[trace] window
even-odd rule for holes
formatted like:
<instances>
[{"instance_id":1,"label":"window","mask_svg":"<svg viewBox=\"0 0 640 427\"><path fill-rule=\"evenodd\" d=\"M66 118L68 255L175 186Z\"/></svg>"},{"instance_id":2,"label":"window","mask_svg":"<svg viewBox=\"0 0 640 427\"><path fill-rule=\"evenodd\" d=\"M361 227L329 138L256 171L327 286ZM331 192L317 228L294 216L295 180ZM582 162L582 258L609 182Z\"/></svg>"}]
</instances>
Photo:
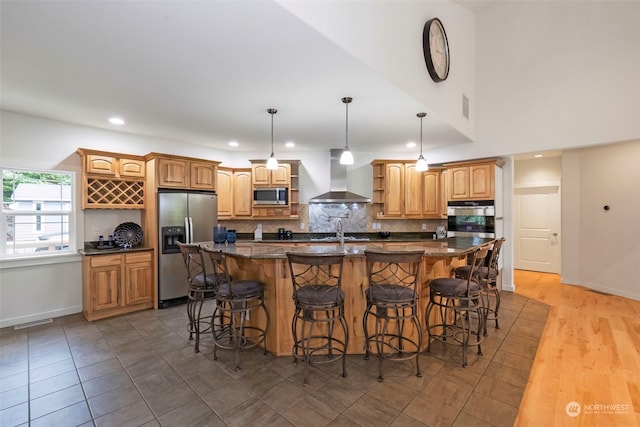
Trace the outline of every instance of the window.
<instances>
[{"instance_id":1,"label":"window","mask_svg":"<svg viewBox=\"0 0 640 427\"><path fill-rule=\"evenodd\" d=\"M75 252L74 242L71 238L71 227L74 222L73 211L73 190L74 174L70 172L18 170L20 169L1 169L3 194L1 232L7 237L0 240L0 258L37 256Z\"/></svg>"}]
</instances>

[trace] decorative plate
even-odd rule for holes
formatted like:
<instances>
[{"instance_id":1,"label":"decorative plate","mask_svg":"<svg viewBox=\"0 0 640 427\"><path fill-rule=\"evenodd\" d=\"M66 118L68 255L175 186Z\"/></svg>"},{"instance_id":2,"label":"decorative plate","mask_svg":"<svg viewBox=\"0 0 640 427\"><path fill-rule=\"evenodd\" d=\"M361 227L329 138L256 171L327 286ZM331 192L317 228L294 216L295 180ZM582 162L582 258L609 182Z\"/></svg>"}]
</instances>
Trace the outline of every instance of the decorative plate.
<instances>
[{"instance_id":1,"label":"decorative plate","mask_svg":"<svg viewBox=\"0 0 640 427\"><path fill-rule=\"evenodd\" d=\"M141 227L137 224L132 222L127 222L119 225L115 228L114 233L114 239L117 246L124 247L132 247L140 244L142 240L143 236L143 232Z\"/></svg>"}]
</instances>

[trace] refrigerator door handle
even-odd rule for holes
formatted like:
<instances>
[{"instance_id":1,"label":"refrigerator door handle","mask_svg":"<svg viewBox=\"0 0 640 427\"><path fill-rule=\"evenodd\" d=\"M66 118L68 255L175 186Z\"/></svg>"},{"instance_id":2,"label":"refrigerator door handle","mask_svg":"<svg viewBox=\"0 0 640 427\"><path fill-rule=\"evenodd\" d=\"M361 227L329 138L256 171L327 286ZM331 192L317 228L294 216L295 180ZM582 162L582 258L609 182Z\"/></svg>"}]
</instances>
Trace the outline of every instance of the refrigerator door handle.
<instances>
[{"instance_id":1,"label":"refrigerator door handle","mask_svg":"<svg viewBox=\"0 0 640 427\"><path fill-rule=\"evenodd\" d=\"M189 217L189 233L190 243L193 244L193 222L192 217Z\"/></svg>"},{"instance_id":2,"label":"refrigerator door handle","mask_svg":"<svg viewBox=\"0 0 640 427\"><path fill-rule=\"evenodd\" d=\"M188 217L184 217L185 235L185 243L189 244L190 242L191 244L191 238L189 224L189 219Z\"/></svg>"}]
</instances>

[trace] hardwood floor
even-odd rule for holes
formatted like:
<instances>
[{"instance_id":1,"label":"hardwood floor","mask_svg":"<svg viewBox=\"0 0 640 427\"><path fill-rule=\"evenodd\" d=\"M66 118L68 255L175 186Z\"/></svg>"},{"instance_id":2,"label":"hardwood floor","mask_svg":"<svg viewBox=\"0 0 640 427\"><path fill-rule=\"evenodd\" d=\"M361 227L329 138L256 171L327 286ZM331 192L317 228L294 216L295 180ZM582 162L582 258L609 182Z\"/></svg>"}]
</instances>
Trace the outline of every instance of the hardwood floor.
<instances>
[{"instance_id":1,"label":"hardwood floor","mask_svg":"<svg viewBox=\"0 0 640 427\"><path fill-rule=\"evenodd\" d=\"M550 311L515 424L519 426L640 426L640 302L616 296L599 293L582 287L560 284L560 275L515 270L516 293L549 305ZM571 406L570 401L579 404Z\"/></svg>"}]
</instances>

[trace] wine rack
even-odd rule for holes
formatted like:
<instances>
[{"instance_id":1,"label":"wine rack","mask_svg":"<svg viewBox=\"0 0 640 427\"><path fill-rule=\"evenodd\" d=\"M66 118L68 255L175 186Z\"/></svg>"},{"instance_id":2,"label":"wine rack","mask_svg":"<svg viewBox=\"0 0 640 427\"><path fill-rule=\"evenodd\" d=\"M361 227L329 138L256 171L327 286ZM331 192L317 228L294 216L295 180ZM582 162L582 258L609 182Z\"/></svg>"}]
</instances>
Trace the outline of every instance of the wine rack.
<instances>
[{"instance_id":1,"label":"wine rack","mask_svg":"<svg viewBox=\"0 0 640 427\"><path fill-rule=\"evenodd\" d=\"M86 197L83 201L83 208L107 208L130 209L144 209L144 181L135 181L110 179L91 177L86 177L86 188L84 193Z\"/></svg>"}]
</instances>

